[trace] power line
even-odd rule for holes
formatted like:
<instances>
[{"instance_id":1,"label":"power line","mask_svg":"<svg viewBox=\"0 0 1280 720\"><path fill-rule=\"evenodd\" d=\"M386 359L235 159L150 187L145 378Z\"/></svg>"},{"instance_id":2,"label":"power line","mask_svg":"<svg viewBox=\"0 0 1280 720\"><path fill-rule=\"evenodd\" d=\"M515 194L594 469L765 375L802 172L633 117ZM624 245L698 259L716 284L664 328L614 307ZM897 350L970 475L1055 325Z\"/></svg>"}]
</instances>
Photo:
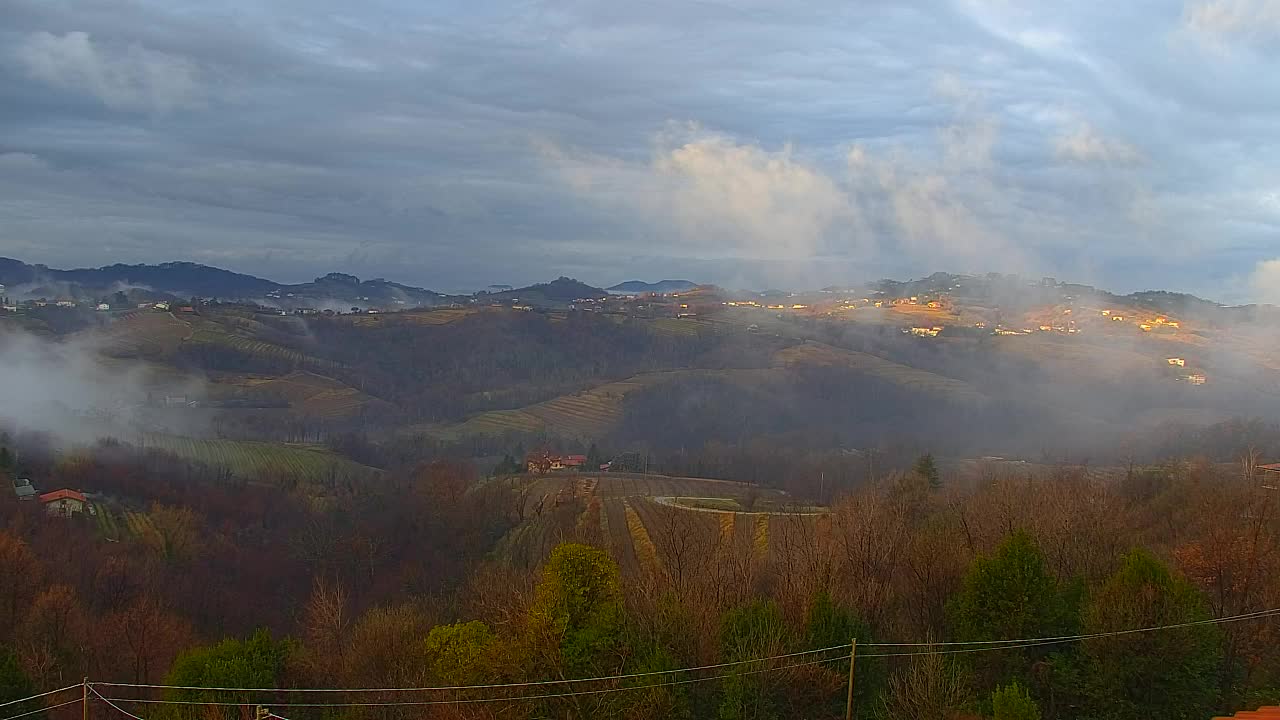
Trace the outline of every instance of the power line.
<instances>
[{"instance_id":1,"label":"power line","mask_svg":"<svg viewBox=\"0 0 1280 720\"><path fill-rule=\"evenodd\" d=\"M646 677L670 674L676 672L695 672L816 654L849 648L849 644L796 652L760 658L685 668L668 671L656 671L586 678L494 684L400 688L245 688L182 686L104 682L90 683L97 686L110 687L233 692L302 693L370 693L403 692L458 691L477 689L494 689L636 679Z\"/></svg>"},{"instance_id":2,"label":"power line","mask_svg":"<svg viewBox=\"0 0 1280 720\"><path fill-rule=\"evenodd\" d=\"M302 708L382 707L444 705L510 702L552 699L586 695L594 695L684 685L804 667L848 659L844 655L796 663L775 667L744 671L698 678L689 678L658 683L558 693L436 700L410 701L380 701L337 703L272 703L273 707ZM255 703L246 702L148 699L136 698L103 698L118 709L110 700L150 704L173 705L237 707ZM660 674L676 674L683 670L672 670ZM138 720L143 720L135 715L125 713Z\"/></svg>"},{"instance_id":3,"label":"power line","mask_svg":"<svg viewBox=\"0 0 1280 720\"><path fill-rule=\"evenodd\" d=\"M144 720L144 719L130 712L125 710L117 705L110 699L104 696L92 687L88 688L94 695L119 712L135 720Z\"/></svg>"},{"instance_id":4,"label":"power line","mask_svg":"<svg viewBox=\"0 0 1280 720\"><path fill-rule=\"evenodd\" d=\"M102 682L90 683L95 686L221 692L272 693L349 693L436 692L547 686L625 680L726 668L848 649L850 644L753 659L669 670L572 679L472 685L386 688L249 688L178 686L151 684ZM1280 615L1280 607L1232 616L1173 624L1098 633L1007 640L897 643L865 643L866 647L889 648L949 648L942 650L925 650L921 652L869 653L861 657L906 657L916 655L955 654L1026 648L1125 635L1265 618ZM140 699L137 702L160 702Z\"/></svg>"},{"instance_id":5,"label":"power line","mask_svg":"<svg viewBox=\"0 0 1280 720\"><path fill-rule=\"evenodd\" d=\"M1232 616L1165 625L1088 634L1008 640L935 642L881 643L870 642L865 645L872 647L908 647L990 645L1027 642L1046 643L1058 643L1156 631L1176 629L1202 625L1220 624L1274 616L1280 614L1280 607Z\"/></svg>"},{"instance_id":6,"label":"power line","mask_svg":"<svg viewBox=\"0 0 1280 720\"><path fill-rule=\"evenodd\" d=\"M79 683L70 686L33 695L29 697L0 703L0 707L5 707L11 705L16 704L75 689L81 687L83 683Z\"/></svg>"},{"instance_id":7,"label":"power line","mask_svg":"<svg viewBox=\"0 0 1280 720\"><path fill-rule=\"evenodd\" d=\"M82 698L75 698L75 699L50 706L40 708L2 719L5 720L14 720L43 712L49 710L55 709L69 705L82 702Z\"/></svg>"}]
</instances>

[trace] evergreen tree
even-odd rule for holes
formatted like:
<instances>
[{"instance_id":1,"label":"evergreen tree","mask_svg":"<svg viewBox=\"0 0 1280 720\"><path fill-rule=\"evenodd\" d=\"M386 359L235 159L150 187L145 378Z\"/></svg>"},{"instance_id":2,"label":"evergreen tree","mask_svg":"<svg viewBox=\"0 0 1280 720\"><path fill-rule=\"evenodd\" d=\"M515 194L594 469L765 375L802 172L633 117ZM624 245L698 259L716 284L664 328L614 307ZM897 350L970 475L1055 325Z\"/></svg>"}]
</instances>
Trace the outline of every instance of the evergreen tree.
<instances>
[{"instance_id":1,"label":"evergreen tree","mask_svg":"<svg viewBox=\"0 0 1280 720\"><path fill-rule=\"evenodd\" d=\"M1135 633L1094 639L1083 642L1085 694L1097 715L1112 720L1125 720L1156 717L1179 720L1209 717L1219 698L1218 672L1222 661L1221 635L1218 627L1206 624L1148 633ZM1131 551L1120 568L1095 594L1087 610L1085 632L1091 634L1202 621L1211 618L1204 598L1197 589L1145 550Z\"/></svg>"},{"instance_id":2,"label":"evergreen tree","mask_svg":"<svg viewBox=\"0 0 1280 720\"><path fill-rule=\"evenodd\" d=\"M14 651L8 647L0 646L0 704L7 703L29 697L37 692L24 672ZM17 703L0 708L0 714L10 717L29 712L33 714L26 717L43 720L45 713L39 710L42 706L38 699L21 703Z\"/></svg>"},{"instance_id":3,"label":"evergreen tree","mask_svg":"<svg viewBox=\"0 0 1280 720\"><path fill-rule=\"evenodd\" d=\"M931 453L926 453L918 458L913 468L914 473L923 480L927 481L930 488L935 490L941 488L941 477L935 460Z\"/></svg>"},{"instance_id":4,"label":"evergreen tree","mask_svg":"<svg viewBox=\"0 0 1280 720\"><path fill-rule=\"evenodd\" d=\"M1049 572L1042 552L1030 534L1020 530L1008 537L991 556L979 556L967 572L960 591L947 605L948 621L956 638L962 641L992 641L1051 636L1066 634L1075 627L1074 613L1057 581ZM1022 675L1035 657L1041 657L1053 648L1035 650L1010 650L972 658L979 680L987 687Z\"/></svg>"},{"instance_id":5,"label":"evergreen tree","mask_svg":"<svg viewBox=\"0 0 1280 720\"><path fill-rule=\"evenodd\" d=\"M811 603L806 619L806 638L810 649L828 648L848 643L855 637L861 646L873 641L870 626L864 622L851 610L835 603L827 592L819 592ZM856 680L854 688L855 716L868 718L874 717L887 677L887 669L883 660L870 657L856 660ZM848 661L838 661L823 665L842 677L848 673ZM844 709L845 696L833 698L833 705L826 708L829 714L836 715Z\"/></svg>"},{"instance_id":6,"label":"evergreen tree","mask_svg":"<svg viewBox=\"0 0 1280 720\"><path fill-rule=\"evenodd\" d=\"M722 654L726 663L776 655L785 652L787 632L780 607L772 601L757 601L745 606L731 610L722 619L721 638ZM719 720L766 720L779 717L778 703L770 687L768 678L758 674L748 675L740 674L744 670L751 669L750 665L736 666L737 671L728 675L722 685L722 695L718 715Z\"/></svg>"}]
</instances>

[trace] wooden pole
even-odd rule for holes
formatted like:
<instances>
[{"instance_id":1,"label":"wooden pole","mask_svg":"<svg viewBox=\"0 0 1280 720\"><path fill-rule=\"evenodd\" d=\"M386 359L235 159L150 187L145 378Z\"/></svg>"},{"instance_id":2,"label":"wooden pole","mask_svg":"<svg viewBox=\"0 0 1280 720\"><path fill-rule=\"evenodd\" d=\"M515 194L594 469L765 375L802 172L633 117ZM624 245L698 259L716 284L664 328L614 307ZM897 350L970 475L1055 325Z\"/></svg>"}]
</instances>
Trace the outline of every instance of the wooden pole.
<instances>
[{"instance_id":1,"label":"wooden pole","mask_svg":"<svg viewBox=\"0 0 1280 720\"><path fill-rule=\"evenodd\" d=\"M854 666L856 655L856 645L857 641L854 637L851 641L850 662L848 681L846 711L845 716L845 720L852 720L853 704L854 674Z\"/></svg>"},{"instance_id":2,"label":"wooden pole","mask_svg":"<svg viewBox=\"0 0 1280 720\"><path fill-rule=\"evenodd\" d=\"M88 720L89 716L88 696L89 680L86 676L83 681L82 686L82 720Z\"/></svg>"}]
</instances>

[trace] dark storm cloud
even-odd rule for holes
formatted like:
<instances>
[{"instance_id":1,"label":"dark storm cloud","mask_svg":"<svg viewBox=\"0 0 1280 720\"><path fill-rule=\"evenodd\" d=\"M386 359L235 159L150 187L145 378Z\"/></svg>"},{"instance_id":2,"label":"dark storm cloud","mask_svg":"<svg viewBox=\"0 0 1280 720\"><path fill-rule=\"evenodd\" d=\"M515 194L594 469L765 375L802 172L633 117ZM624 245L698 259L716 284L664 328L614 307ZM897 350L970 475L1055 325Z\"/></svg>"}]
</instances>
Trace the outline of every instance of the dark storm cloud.
<instances>
[{"instance_id":1,"label":"dark storm cloud","mask_svg":"<svg viewBox=\"0 0 1280 720\"><path fill-rule=\"evenodd\" d=\"M807 4L788 8L774 2L690 3L223 3L9 0L0 45L0 253L57 265L192 259L294 281L336 268L448 289L539 280L565 272L604 284L634 276L685 275L728 284L820 284L941 269L1009 270L1069 277L1125 288L1168 285L1235 300L1262 296L1279 258L1280 161L1274 129L1280 117L1280 13L1275 0L1201 0L1084 7L989 0Z\"/></svg>"}]
</instances>

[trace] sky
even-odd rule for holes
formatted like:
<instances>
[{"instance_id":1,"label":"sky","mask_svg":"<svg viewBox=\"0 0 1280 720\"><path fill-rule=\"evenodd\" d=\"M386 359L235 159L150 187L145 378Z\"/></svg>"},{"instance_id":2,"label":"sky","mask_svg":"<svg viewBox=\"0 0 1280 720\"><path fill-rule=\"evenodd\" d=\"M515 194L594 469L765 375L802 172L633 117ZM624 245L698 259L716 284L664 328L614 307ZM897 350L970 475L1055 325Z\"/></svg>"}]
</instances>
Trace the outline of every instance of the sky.
<instances>
[{"instance_id":1,"label":"sky","mask_svg":"<svg viewBox=\"0 0 1280 720\"><path fill-rule=\"evenodd\" d=\"M1229 302L1280 302L1280 0L1192 0L1060 3L1029 0L744 2L396 1L0 0L0 254L60 268L188 259L292 283L335 270L451 291L572 276L602 286L628 279L684 278L734 287L813 287L944 272L1009 272L1084 282L1119 291L1173 288Z\"/></svg>"}]
</instances>

